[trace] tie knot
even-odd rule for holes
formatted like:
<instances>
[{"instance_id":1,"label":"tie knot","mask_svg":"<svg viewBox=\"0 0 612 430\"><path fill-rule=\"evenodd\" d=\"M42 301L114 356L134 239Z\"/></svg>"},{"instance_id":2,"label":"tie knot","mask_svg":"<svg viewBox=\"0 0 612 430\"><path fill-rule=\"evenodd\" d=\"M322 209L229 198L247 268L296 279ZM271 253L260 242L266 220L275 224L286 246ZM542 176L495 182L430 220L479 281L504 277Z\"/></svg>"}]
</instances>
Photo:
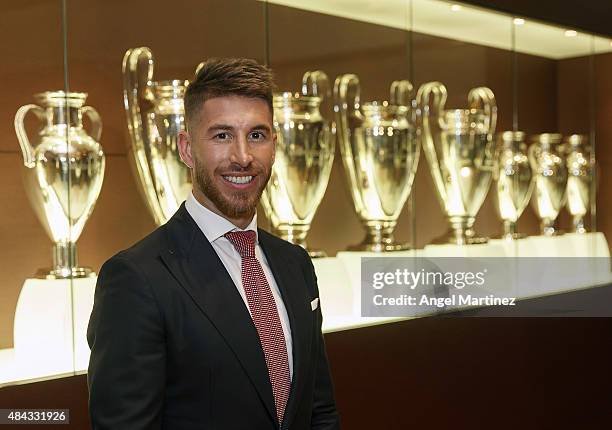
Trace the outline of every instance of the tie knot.
<instances>
[{"instance_id":1,"label":"tie knot","mask_svg":"<svg viewBox=\"0 0 612 430\"><path fill-rule=\"evenodd\" d=\"M245 231L241 231L229 232L224 235L233 245L242 258L255 256L255 239L256 235L255 231L249 230Z\"/></svg>"}]
</instances>

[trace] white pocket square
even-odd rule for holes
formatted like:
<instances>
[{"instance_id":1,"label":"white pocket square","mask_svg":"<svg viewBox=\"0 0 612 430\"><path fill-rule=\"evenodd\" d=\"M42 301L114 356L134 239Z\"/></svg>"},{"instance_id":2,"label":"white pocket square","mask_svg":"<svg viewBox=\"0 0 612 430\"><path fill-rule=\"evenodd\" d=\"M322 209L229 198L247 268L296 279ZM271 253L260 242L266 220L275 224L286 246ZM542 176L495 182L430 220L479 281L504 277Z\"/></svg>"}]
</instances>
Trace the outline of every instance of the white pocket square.
<instances>
[{"instance_id":1,"label":"white pocket square","mask_svg":"<svg viewBox=\"0 0 612 430\"><path fill-rule=\"evenodd\" d=\"M319 298L316 298L312 300L310 304L311 304L311 310L313 311L317 309L319 304Z\"/></svg>"}]
</instances>

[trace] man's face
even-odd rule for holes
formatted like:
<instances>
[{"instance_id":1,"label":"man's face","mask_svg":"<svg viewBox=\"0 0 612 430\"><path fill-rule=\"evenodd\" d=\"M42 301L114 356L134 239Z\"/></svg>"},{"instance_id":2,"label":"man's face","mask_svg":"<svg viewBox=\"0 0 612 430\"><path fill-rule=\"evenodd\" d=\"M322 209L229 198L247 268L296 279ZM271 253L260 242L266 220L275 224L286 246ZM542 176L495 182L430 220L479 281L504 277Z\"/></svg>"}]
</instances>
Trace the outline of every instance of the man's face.
<instances>
[{"instance_id":1,"label":"man's face","mask_svg":"<svg viewBox=\"0 0 612 430\"><path fill-rule=\"evenodd\" d=\"M194 182L194 195L204 206L230 220L248 224L254 213L262 192L269 179L274 158L276 137L273 132L272 115L266 102L262 99L237 96L224 96L206 100L189 133L183 132L179 136L179 145L183 161L192 169Z\"/></svg>"}]
</instances>

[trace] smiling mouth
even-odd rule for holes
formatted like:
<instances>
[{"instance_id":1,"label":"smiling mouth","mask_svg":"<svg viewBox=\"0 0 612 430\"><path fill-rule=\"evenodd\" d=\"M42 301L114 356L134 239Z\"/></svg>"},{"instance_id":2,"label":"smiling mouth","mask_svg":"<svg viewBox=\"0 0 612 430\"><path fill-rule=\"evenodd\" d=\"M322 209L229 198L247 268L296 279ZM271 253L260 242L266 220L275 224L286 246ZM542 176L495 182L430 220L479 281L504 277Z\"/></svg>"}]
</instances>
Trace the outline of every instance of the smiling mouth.
<instances>
[{"instance_id":1,"label":"smiling mouth","mask_svg":"<svg viewBox=\"0 0 612 430\"><path fill-rule=\"evenodd\" d=\"M241 185L247 184L253 181L253 180L255 176L251 175L249 176L222 176L225 180L231 183Z\"/></svg>"}]
</instances>

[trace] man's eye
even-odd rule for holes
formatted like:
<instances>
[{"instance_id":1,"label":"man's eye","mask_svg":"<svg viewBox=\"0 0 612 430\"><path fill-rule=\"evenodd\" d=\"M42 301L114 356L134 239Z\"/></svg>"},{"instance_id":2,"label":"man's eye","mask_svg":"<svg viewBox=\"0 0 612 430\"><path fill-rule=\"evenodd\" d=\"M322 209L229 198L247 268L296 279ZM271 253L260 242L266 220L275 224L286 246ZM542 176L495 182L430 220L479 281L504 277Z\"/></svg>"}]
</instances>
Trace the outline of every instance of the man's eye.
<instances>
[{"instance_id":1,"label":"man's eye","mask_svg":"<svg viewBox=\"0 0 612 430\"><path fill-rule=\"evenodd\" d=\"M261 140L265 137L263 133L261 132L256 131L251 133L251 138L255 140Z\"/></svg>"},{"instance_id":2,"label":"man's eye","mask_svg":"<svg viewBox=\"0 0 612 430\"><path fill-rule=\"evenodd\" d=\"M224 140L228 138L228 133L222 132L223 133L219 133L216 135L215 136L216 139Z\"/></svg>"}]
</instances>

